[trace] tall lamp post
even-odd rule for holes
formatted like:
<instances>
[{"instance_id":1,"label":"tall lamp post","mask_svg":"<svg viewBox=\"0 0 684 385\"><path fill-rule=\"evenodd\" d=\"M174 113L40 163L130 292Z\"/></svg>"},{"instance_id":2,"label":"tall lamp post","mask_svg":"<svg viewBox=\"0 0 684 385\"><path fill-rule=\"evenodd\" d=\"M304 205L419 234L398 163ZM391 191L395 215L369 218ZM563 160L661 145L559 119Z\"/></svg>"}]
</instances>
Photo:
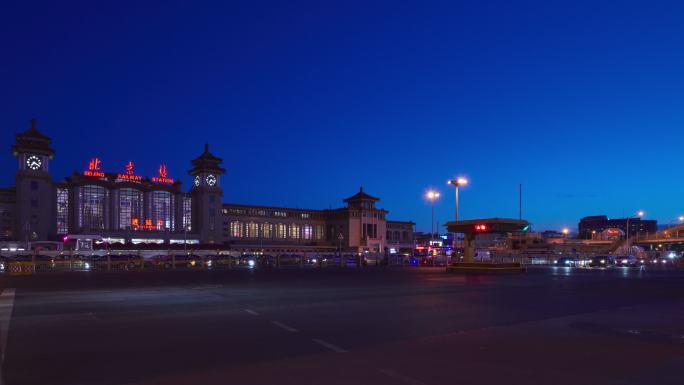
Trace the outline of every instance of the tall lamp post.
<instances>
[{"instance_id":1,"label":"tall lamp post","mask_svg":"<svg viewBox=\"0 0 684 385\"><path fill-rule=\"evenodd\" d=\"M447 183L448 184L455 186L455 221L458 222L459 202L459 186L467 185L468 181L468 180L462 177L461 177L456 178L451 180L448 180Z\"/></svg>"},{"instance_id":2,"label":"tall lamp post","mask_svg":"<svg viewBox=\"0 0 684 385\"><path fill-rule=\"evenodd\" d=\"M629 223L631 219L635 219L640 218L644 216L644 212L640 210L635 216L631 216L627 218L626 225L626 239L627 251L629 255L629 251L630 248L629 244L629 232L630 230Z\"/></svg>"},{"instance_id":3,"label":"tall lamp post","mask_svg":"<svg viewBox=\"0 0 684 385\"><path fill-rule=\"evenodd\" d=\"M435 204L436 200L440 197L440 193L436 191L431 190L427 192L426 197L431 203L432 208L431 229L430 246L432 246L434 239L434 222Z\"/></svg>"},{"instance_id":4,"label":"tall lamp post","mask_svg":"<svg viewBox=\"0 0 684 385\"><path fill-rule=\"evenodd\" d=\"M458 222L459 204L459 186L462 186L468 184L468 180L463 177L458 177L448 180L447 184L455 186L455 222ZM455 253L457 241L456 237L456 233L454 233L453 238L452 253ZM448 257L447 259L447 266L448 264Z\"/></svg>"}]
</instances>

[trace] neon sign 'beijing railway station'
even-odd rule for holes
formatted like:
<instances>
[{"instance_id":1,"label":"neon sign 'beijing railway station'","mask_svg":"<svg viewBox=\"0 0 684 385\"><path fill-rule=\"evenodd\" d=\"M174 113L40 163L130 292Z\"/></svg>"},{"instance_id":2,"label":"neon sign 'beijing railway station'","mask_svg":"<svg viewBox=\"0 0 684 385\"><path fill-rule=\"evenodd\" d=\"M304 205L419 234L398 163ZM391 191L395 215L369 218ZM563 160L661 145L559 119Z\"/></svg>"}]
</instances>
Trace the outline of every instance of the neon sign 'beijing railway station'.
<instances>
[{"instance_id":1,"label":"neon sign 'beijing railway station'","mask_svg":"<svg viewBox=\"0 0 684 385\"><path fill-rule=\"evenodd\" d=\"M223 160L210 153L207 144L199 156L191 161L190 175L193 182L189 192L182 191L180 181L170 176L165 164L159 164L156 175L144 176L136 173L136 165L131 161L118 167L107 164L98 158L84 159L84 169L71 175L59 182L53 182L48 168L56 152L51 148L51 139L39 132L34 118L29 129L16 135L16 140L11 149L18 162L16 186L0 189L0 241L59 241L70 236L94 235L105 239L108 243L137 244L166 244L183 243L220 244L234 250L249 251L318 251L339 248L350 251L383 252L413 248L413 222L386 220L387 211L375 206L379 199L361 191L344 201L345 207L323 210L228 204L222 202L221 176L226 172L221 166Z\"/></svg>"}]
</instances>

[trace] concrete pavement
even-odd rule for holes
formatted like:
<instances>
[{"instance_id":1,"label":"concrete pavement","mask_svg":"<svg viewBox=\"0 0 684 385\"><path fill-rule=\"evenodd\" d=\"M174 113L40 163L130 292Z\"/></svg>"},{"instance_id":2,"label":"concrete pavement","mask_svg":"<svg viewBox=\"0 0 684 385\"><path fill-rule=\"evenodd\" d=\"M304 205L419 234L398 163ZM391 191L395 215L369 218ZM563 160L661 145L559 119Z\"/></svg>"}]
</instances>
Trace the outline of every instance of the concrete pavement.
<instances>
[{"instance_id":1,"label":"concrete pavement","mask_svg":"<svg viewBox=\"0 0 684 385\"><path fill-rule=\"evenodd\" d=\"M408 384L493 383L622 384L681 383L680 368L684 358L684 272L663 270L540 268L518 276L462 276L445 274L443 269L417 269L391 270L370 268L345 270L201 271L60 274L0 279L3 290L14 289L14 300L3 371L7 384Z\"/></svg>"}]
</instances>

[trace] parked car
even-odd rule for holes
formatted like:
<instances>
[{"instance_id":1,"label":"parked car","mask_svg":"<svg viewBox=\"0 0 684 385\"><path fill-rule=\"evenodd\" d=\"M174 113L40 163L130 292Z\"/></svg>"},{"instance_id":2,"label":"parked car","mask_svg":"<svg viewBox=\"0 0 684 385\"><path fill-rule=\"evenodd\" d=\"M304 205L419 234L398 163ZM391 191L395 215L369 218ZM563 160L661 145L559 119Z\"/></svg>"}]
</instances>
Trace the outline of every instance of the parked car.
<instances>
[{"instance_id":1,"label":"parked car","mask_svg":"<svg viewBox=\"0 0 684 385\"><path fill-rule=\"evenodd\" d=\"M627 267L634 267L639 266L639 262L637 258L634 256L630 255L628 256L617 256L615 259L615 264L616 266Z\"/></svg>"},{"instance_id":2,"label":"parked car","mask_svg":"<svg viewBox=\"0 0 684 385\"><path fill-rule=\"evenodd\" d=\"M575 258L567 256L566 257L562 257L557 259L554 263L557 266L562 266L566 267L577 266Z\"/></svg>"},{"instance_id":3,"label":"parked car","mask_svg":"<svg viewBox=\"0 0 684 385\"><path fill-rule=\"evenodd\" d=\"M589 266L592 267L607 267L612 265L614 260L614 257L610 256L602 255L604 256L595 256L591 258L591 262L589 262Z\"/></svg>"}]
</instances>

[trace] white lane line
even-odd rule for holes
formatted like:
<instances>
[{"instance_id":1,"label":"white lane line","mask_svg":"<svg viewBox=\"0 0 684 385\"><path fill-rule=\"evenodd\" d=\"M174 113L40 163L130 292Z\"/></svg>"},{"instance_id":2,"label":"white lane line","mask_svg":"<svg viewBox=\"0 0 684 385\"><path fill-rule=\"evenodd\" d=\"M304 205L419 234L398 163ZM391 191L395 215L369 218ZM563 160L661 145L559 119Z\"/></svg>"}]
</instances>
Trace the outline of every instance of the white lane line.
<instances>
[{"instance_id":1,"label":"white lane line","mask_svg":"<svg viewBox=\"0 0 684 385\"><path fill-rule=\"evenodd\" d=\"M424 385L426 384L422 382L412 378L408 377L396 372L388 369L381 369L383 370L379 370L379 372L387 376L397 380L403 383L411 385Z\"/></svg>"},{"instance_id":2,"label":"white lane line","mask_svg":"<svg viewBox=\"0 0 684 385\"><path fill-rule=\"evenodd\" d=\"M320 339L312 339L312 341L318 344L338 353L344 353L348 352L348 351L337 346Z\"/></svg>"},{"instance_id":3,"label":"white lane line","mask_svg":"<svg viewBox=\"0 0 684 385\"><path fill-rule=\"evenodd\" d=\"M271 323L287 331L292 332L298 332L298 330L287 325L283 323L276 321L272 320Z\"/></svg>"},{"instance_id":4,"label":"white lane line","mask_svg":"<svg viewBox=\"0 0 684 385\"><path fill-rule=\"evenodd\" d=\"M0 385L3 381L3 377L2 368L6 354L6 347L14 301L15 297L15 288L7 288L9 289L4 289L0 295Z\"/></svg>"},{"instance_id":5,"label":"white lane line","mask_svg":"<svg viewBox=\"0 0 684 385\"><path fill-rule=\"evenodd\" d=\"M260 314L257 312L253 310L249 309L244 309L244 311L250 314L255 316L259 316Z\"/></svg>"}]
</instances>

